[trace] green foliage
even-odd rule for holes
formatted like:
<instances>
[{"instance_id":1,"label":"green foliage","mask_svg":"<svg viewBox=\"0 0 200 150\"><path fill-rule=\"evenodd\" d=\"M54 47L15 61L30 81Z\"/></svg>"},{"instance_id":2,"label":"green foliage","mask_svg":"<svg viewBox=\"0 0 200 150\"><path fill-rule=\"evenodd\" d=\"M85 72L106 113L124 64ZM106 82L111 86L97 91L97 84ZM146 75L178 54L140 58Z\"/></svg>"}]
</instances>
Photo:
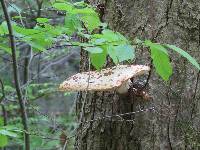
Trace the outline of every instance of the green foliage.
<instances>
[{"instance_id":1,"label":"green foliage","mask_svg":"<svg viewBox=\"0 0 200 150\"><path fill-rule=\"evenodd\" d=\"M37 97L47 97L52 94L58 91L57 89L58 85L57 84L49 83L43 83L41 84L29 84L26 89L27 89L27 93L29 101L30 100L34 100L39 98Z\"/></svg>"},{"instance_id":2,"label":"green foliage","mask_svg":"<svg viewBox=\"0 0 200 150\"><path fill-rule=\"evenodd\" d=\"M48 23L49 21L49 19L45 18L38 18L35 20L39 23Z\"/></svg>"},{"instance_id":3,"label":"green foliage","mask_svg":"<svg viewBox=\"0 0 200 150\"><path fill-rule=\"evenodd\" d=\"M72 11L74 8L74 7L71 3L65 2L67 3L55 3L54 2L53 7L59 10L65 11L72 12Z\"/></svg>"},{"instance_id":4,"label":"green foliage","mask_svg":"<svg viewBox=\"0 0 200 150\"><path fill-rule=\"evenodd\" d=\"M94 29L99 27L101 22L98 16L98 15L93 8L88 5L85 4L81 2L82 3L76 3L74 4L67 2L64 3L54 3L53 6L55 8L62 11L66 11L69 15L74 17L72 21L74 23L78 23L79 26L79 24L78 22L74 22L73 20L80 20L85 26L88 30L90 32L92 32ZM74 28L73 26L72 26L70 26L69 31L71 28L73 32ZM69 28L69 25L68 26Z\"/></svg>"},{"instance_id":5,"label":"green foliage","mask_svg":"<svg viewBox=\"0 0 200 150\"><path fill-rule=\"evenodd\" d=\"M11 137L16 138L17 136L16 132L17 132L21 131L15 127L11 126L4 126L4 122L2 117L0 117L0 147L5 147L8 143L8 137Z\"/></svg>"},{"instance_id":6,"label":"green foliage","mask_svg":"<svg viewBox=\"0 0 200 150\"><path fill-rule=\"evenodd\" d=\"M5 44L2 42L0 46L0 50L1 49L5 52L11 55L11 51L10 47L9 47Z\"/></svg>"},{"instance_id":7,"label":"green foliage","mask_svg":"<svg viewBox=\"0 0 200 150\"><path fill-rule=\"evenodd\" d=\"M68 30L62 27L58 26L55 27L49 24L48 23L48 19L46 18L38 18L37 21L38 21L38 25L33 29L28 29L20 26L13 22L12 27L13 25L14 35L18 41L16 42L25 42L31 46L32 46L33 50L38 51L42 51L47 50L45 49L49 47L56 41L56 37L68 32ZM2 29L2 30L1 34L4 35L8 34L8 33L5 21L0 25L0 29ZM10 53L10 49L4 46L5 45L0 45L1 48L7 52Z\"/></svg>"},{"instance_id":8,"label":"green foliage","mask_svg":"<svg viewBox=\"0 0 200 150\"><path fill-rule=\"evenodd\" d=\"M132 60L133 60L135 56L134 47L129 44L130 42L122 35L120 33L111 31L111 30L106 29L102 31L102 34L95 34L90 36L89 39L89 44L93 45L92 47L86 48L84 48L92 54L90 54L92 65L99 70L105 64L107 55L111 57L114 63L117 64L123 61ZM99 65L98 63L99 61Z\"/></svg>"},{"instance_id":9,"label":"green foliage","mask_svg":"<svg viewBox=\"0 0 200 150\"><path fill-rule=\"evenodd\" d=\"M67 14L65 18L65 27L69 29L68 34L71 35L75 33L76 31L81 30L82 27L81 24L80 20L79 20L77 15L75 14Z\"/></svg>"},{"instance_id":10,"label":"green foliage","mask_svg":"<svg viewBox=\"0 0 200 150\"><path fill-rule=\"evenodd\" d=\"M103 53L103 49L101 47L95 46L97 47L87 47L84 49L92 54L97 54L95 53L99 54L97 53Z\"/></svg>"},{"instance_id":11,"label":"green foliage","mask_svg":"<svg viewBox=\"0 0 200 150\"><path fill-rule=\"evenodd\" d=\"M133 47L130 45L121 45L117 46L114 46L114 51L113 49L114 53L113 54L110 52L112 55L112 56L115 55L115 58L119 59L118 60L118 62L122 62L128 60L132 60L135 56Z\"/></svg>"},{"instance_id":12,"label":"green foliage","mask_svg":"<svg viewBox=\"0 0 200 150\"><path fill-rule=\"evenodd\" d=\"M157 73L166 81L169 80L169 79L173 72L172 66L170 62L170 60L167 49L165 48L169 48L175 51L179 54L183 56L184 57L199 70L200 70L200 67L197 61L190 55L185 51L180 48L177 47L173 45L166 44L162 44L154 43L149 40L147 40L144 42L140 40L137 40L137 43L141 44L143 43L144 45L149 47L151 51L151 57Z\"/></svg>"},{"instance_id":13,"label":"green foliage","mask_svg":"<svg viewBox=\"0 0 200 150\"><path fill-rule=\"evenodd\" d=\"M8 143L8 137L4 135L0 134L0 147L5 147Z\"/></svg>"},{"instance_id":14,"label":"green foliage","mask_svg":"<svg viewBox=\"0 0 200 150\"><path fill-rule=\"evenodd\" d=\"M177 47L174 45L165 44L165 46L175 51L180 54L180 55L184 57L192 64L199 70L200 70L200 66L196 60L185 51L178 47Z\"/></svg>"},{"instance_id":15,"label":"green foliage","mask_svg":"<svg viewBox=\"0 0 200 150\"><path fill-rule=\"evenodd\" d=\"M2 117L0 117L0 147L5 147L8 143L8 137L6 135L2 134L1 133L1 127L3 126L4 122Z\"/></svg>"},{"instance_id":16,"label":"green foliage","mask_svg":"<svg viewBox=\"0 0 200 150\"><path fill-rule=\"evenodd\" d=\"M3 127L1 127L0 130L0 134L3 135L13 137L17 137L17 134L9 130L10 128L7 126Z\"/></svg>"},{"instance_id":17,"label":"green foliage","mask_svg":"<svg viewBox=\"0 0 200 150\"><path fill-rule=\"evenodd\" d=\"M74 11L75 15L76 13L80 14L80 18L82 22L83 22L85 26L89 31L90 32L92 32L94 29L99 27L101 22L100 21L98 15L94 10L93 8L85 8L83 9L76 9L78 10Z\"/></svg>"},{"instance_id":18,"label":"green foliage","mask_svg":"<svg viewBox=\"0 0 200 150\"><path fill-rule=\"evenodd\" d=\"M5 53L11 54L11 48L8 46L8 39L7 39L4 37L3 36L1 37L1 33L0 33L0 49L2 49ZM4 32L2 32L2 35L4 35ZM0 26L0 30L1 30L1 26ZM0 32L1 32L1 31Z\"/></svg>"},{"instance_id":19,"label":"green foliage","mask_svg":"<svg viewBox=\"0 0 200 150\"><path fill-rule=\"evenodd\" d=\"M106 58L107 54L106 50L103 50L102 53L91 53L90 56L91 62L93 65L93 67L94 65L96 69L99 70L101 69L106 61Z\"/></svg>"},{"instance_id":20,"label":"green foliage","mask_svg":"<svg viewBox=\"0 0 200 150\"><path fill-rule=\"evenodd\" d=\"M152 41L147 40L146 42L145 40L145 45L150 47L151 53L151 57L153 61L153 63L156 69L156 71L165 81L169 80L169 78L172 74L172 68L169 58L168 54L167 49L165 49L162 45L154 43L150 42Z\"/></svg>"}]
</instances>

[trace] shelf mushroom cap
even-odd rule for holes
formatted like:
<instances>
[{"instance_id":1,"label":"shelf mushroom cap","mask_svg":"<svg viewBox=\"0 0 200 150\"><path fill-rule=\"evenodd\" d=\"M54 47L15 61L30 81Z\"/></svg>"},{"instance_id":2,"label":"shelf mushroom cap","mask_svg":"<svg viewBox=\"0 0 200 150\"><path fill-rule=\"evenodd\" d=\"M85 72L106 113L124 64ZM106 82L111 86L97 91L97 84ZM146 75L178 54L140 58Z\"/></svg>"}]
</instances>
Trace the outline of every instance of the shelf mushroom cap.
<instances>
[{"instance_id":1,"label":"shelf mushroom cap","mask_svg":"<svg viewBox=\"0 0 200 150\"><path fill-rule=\"evenodd\" d=\"M78 73L72 76L67 79L61 84L60 85L59 89L62 91L74 92L77 91L104 91L115 90L119 89L123 87L128 89L129 88L128 84L130 80L129 81L130 78L142 75L148 72L151 69L147 66L141 65L117 65L117 66L110 68L103 69L100 71L93 71Z\"/></svg>"}]
</instances>

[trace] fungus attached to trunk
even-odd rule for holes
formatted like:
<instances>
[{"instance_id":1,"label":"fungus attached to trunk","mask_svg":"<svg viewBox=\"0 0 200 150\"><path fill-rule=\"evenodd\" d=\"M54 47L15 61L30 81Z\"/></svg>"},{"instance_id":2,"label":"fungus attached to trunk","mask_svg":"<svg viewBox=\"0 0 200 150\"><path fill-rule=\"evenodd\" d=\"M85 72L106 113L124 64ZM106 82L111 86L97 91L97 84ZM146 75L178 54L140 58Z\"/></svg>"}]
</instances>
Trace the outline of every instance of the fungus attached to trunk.
<instances>
[{"instance_id":1,"label":"fungus attached to trunk","mask_svg":"<svg viewBox=\"0 0 200 150\"><path fill-rule=\"evenodd\" d=\"M141 65L117 65L117 66L110 68L103 69L100 71L92 71L79 73L72 76L67 79L61 84L60 85L59 89L62 91L66 91L70 92L77 91L104 91L115 90L119 93L122 94L127 92L130 86L130 78L132 78L146 73L151 69L147 66Z\"/></svg>"}]
</instances>

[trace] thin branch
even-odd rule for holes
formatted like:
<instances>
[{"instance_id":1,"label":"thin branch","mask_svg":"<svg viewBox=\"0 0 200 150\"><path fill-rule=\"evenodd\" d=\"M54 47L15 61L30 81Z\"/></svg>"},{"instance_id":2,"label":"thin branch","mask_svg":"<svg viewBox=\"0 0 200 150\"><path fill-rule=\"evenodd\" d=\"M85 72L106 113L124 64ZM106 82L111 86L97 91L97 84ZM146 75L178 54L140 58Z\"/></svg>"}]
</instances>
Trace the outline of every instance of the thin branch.
<instances>
[{"instance_id":1,"label":"thin branch","mask_svg":"<svg viewBox=\"0 0 200 150\"><path fill-rule=\"evenodd\" d=\"M66 140L62 150L67 150L67 144L68 140Z\"/></svg>"},{"instance_id":2,"label":"thin branch","mask_svg":"<svg viewBox=\"0 0 200 150\"><path fill-rule=\"evenodd\" d=\"M32 50L31 46L28 46L28 47L25 52L26 58L25 56L24 63L24 79L23 84L26 84L28 82L29 78L29 73L30 75L29 71L32 58Z\"/></svg>"},{"instance_id":3,"label":"thin branch","mask_svg":"<svg viewBox=\"0 0 200 150\"><path fill-rule=\"evenodd\" d=\"M88 58L89 69L87 70L89 70L89 74L87 82L87 86L85 96L83 100L83 103L81 109L81 110L80 114L81 112L79 122L80 124L82 122L84 110L86 101L87 98L89 85L90 75L91 66L89 65L91 65L90 62L90 58Z\"/></svg>"},{"instance_id":4,"label":"thin branch","mask_svg":"<svg viewBox=\"0 0 200 150\"><path fill-rule=\"evenodd\" d=\"M1 78L0 77L0 81L1 87L2 95L0 99L0 104L2 108L2 112L4 121L4 126L8 125L7 124L7 112L3 103L2 102L5 98L5 91L3 82Z\"/></svg>"},{"instance_id":5,"label":"thin branch","mask_svg":"<svg viewBox=\"0 0 200 150\"><path fill-rule=\"evenodd\" d=\"M28 86L29 84L37 79L37 74L35 75L30 79L32 80L29 80L25 85L24 83L21 87L21 91L22 90ZM51 63L51 65L48 65L40 71L40 74L47 70L52 64L53 66L54 64L55 66L56 62L52 62L54 63ZM17 92L13 92L9 94L8 97L12 96ZM68 57L71 55L66 56ZM65 72L61 73L64 74L64 73ZM62 57L62 59L63 59L63 58Z\"/></svg>"},{"instance_id":6,"label":"thin branch","mask_svg":"<svg viewBox=\"0 0 200 150\"><path fill-rule=\"evenodd\" d=\"M0 81L1 87L2 95L0 99L0 103L2 103L3 99L5 98L5 94L4 85L2 79L0 77Z\"/></svg>"},{"instance_id":7,"label":"thin branch","mask_svg":"<svg viewBox=\"0 0 200 150\"><path fill-rule=\"evenodd\" d=\"M13 63L13 61L8 58L4 57L5 56L0 56L2 59L8 62ZM24 66L20 64L18 64L18 66L24 68Z\"/></svg>"},{"instance_id":8,"label":"thin branch","mask_svg":"<svg viewBox=\"0 0 200 150\"><path fill-rule=\"evenodd\" d=\"M15 10L18 14L20 18L21 25L24 27L24 23L23 22L21 13L19 11L15 6L8 2L8 5L12 7L14 10L15 8Z\"/></svg>"},{"instance_id":9,"label":"thin branch","mask_svg":"<svg viewBox=\"0 0 200 150\"><path fill-rule=\"evenodd\" d=\"M41 0L36 0L38 7L38 9L36 18L37 18L41 16L41 12L43 1L44 0L39 1Z\"/></svg>"},{"instance_id":10,"label":"thin branch","mask_svg":"<svg viewBox=\"0 0 200 150\"><path fill-rule=\"evenodd\" d=\"M13 68L13 72L14 76L15 86L19 103L21 112L22 121L24 129L24 130L28 131L27 116L25 105L24 101L23 100L22 92L20 86L18 71L18 68L16 56L16 48L15 39L13 33L13 31L9 14L8 15L7 7L4 0L1 0L1 3L2 7L5 17L6 20L9 33L10 43L11 48L12 52ZM25 133L25 150L30 150L30 139L29 135Z\"/></svg>"},{"instance_id":11,"label":"thin branch","mask_svg":"<svg viewBox=\"0 0 200 150\"><path fill-rule=\"evenodd\" d=\"M155 107L151 107L146 109L141 109L137 111L124 113L121 114L107 115L100 117L98 117L94 119L86 121L80 122L83 123L87 123L101 120L115 118L115 117L120 119L112 120L110 121L117 122L132 122L135 120L126 120L121 117L128 116L140 113L142 112L155 111Z\"/></svg>"},{"instance_id":12,"label":"thin branch","mask_svg":"<svg viewBox=\"0 0 200 150\"><path fill-rule=\"evenodd\" d=\"M150 80L153 68L153 60L151 58L150 66L150 70L146 80L146 82L142 89L145 89L149 83L149 79Z\"/></svg>"},{"instance_id":13,"label":"thin branch","mask_svg":"<svg viewBox=\"0 0 200 150\"><path fill-rule=\"evenodd\" d=\"M7 117L8 118L6 109L4 105L2 104L1 104L3 116L4 124L5 127L7 124L7 119L8 121Z\"/></svg>"}]
</instances>

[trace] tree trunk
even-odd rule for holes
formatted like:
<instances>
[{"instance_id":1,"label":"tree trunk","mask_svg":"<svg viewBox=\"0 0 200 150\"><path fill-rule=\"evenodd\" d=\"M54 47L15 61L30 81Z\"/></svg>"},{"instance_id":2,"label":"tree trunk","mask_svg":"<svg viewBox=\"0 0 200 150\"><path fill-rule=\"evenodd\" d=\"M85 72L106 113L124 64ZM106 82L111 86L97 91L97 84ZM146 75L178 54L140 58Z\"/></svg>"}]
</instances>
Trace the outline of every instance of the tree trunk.
<instances>
[{"instance_id":1,"label":"tree trunk","mask_svg":"<svg viewBox=\"0 0 200 150\"><path fill-rule=\"evenodd\" d=\"M142 78L143 82L148 82L148 87L149 93L153 96L153 100L147 104L140 100L130 93L127 95L118 95L114 92L101 92L87 93L86 101L83 116L83 122L79 127L75 145L77 150L111 150L164 149L168 150L173 149L197 149L200 143L199 128L200 115L198 107L200 96L199 72L187 61L174 52L170 51L170 55L173 63L173 75L169 82L165 83L156 73L153 67L151 71L150 80L146 80L147 77ZM196 0L192 1L180 0L142 0L138 1L134 0L100 0L100 3L104 4L105 8L103 14L103 20L108 23L109 27L114 30L122 33L132 41L137 37L141 39L149 39L155 42L173 44L187 51L200 62L200 53L199 49L200 43L200 1ZM150 55L148 49L136 49L136 59L132 64L144 64L151 65ZM77 114L80 114L82 104L85 93L79 93L77 104ZM147 111L121 117L120 118L113 115L138 111L141 107L147 108ZM82 71L88 68L87 54L82 51L82 61L81 65ZM155 106L155 111L149 111L151 106ZM92 5L98 5L93 0ZM89 120L94 120L90 122L84 122ZM106 116L114 116L112 117L104 117Z\"/></svg>"}]
</instances>

